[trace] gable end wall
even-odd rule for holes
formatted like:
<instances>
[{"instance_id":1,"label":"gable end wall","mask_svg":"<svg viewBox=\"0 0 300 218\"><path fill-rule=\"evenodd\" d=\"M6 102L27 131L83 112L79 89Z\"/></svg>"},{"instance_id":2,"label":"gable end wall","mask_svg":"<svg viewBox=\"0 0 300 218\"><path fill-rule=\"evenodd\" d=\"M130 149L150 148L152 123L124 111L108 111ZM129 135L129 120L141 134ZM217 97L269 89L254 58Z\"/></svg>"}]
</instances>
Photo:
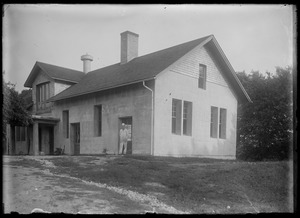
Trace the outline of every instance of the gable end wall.
<instances>
[{"instance_id":1,"label":"gable end wall","mask_svg":"<svg viewBox=\"0 0 300 218\"><path fill-rule=\"evenodd\" d=\"M155 130L154 135L154 155L169 156L195 156L224 158L235 158L236 146L236 126L237 104L237 98L222 75L221 71L205 47L197 47L157 76L155 84L155 117L154 126ZM192 136L176 135L171 133L171 128L172 122L171 118L172 110L172 98L184 101L189 101L193 103L192 114ZM210 123L211 113L210 115L211 106L227 109L227 124L226 139L210 138ZM198 88L199 63L207 65L207 77L206 90Z\"/></svg>"}]
</instances>

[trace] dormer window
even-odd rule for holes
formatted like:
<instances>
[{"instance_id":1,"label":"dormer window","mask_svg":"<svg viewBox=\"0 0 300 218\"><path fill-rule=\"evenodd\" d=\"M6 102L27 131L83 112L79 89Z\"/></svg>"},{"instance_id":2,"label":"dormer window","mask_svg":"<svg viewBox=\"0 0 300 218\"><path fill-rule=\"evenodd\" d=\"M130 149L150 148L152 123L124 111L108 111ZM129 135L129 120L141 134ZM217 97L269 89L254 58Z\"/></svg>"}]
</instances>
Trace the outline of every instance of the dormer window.
<instances>
[{"instance_id":1,"label":"dormer window","mask_svg":"<svg viewBox=\"0 0 300 218\"><path fill-rule=\"evenodd\" d=\"M199 76L198 83L198 87L204 89L205 91L206 87L206 79L207 69L206 65L200 64L199 67Z\"/></svg>"},{"instance_id":2,"label":"dormer window","mask_svg":"<svg viewBox=\"0 0 300 218\"><path fill-rule=\"evenodd\" d=\"M36 90L37 104L37 109L45 109L47 107L46 100L50 98L50 82L46 82L48 83L43 83L36 86Z\"/></svg>"}]
</instances>

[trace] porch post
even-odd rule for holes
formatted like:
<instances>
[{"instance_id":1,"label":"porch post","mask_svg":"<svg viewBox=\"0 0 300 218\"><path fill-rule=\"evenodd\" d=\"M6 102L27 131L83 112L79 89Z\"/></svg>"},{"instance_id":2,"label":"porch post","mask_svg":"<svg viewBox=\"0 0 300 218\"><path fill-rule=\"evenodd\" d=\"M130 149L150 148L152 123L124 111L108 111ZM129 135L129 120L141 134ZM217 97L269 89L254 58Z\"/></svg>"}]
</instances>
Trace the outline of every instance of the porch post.
<instances>
[{"instance_id":1,"label":"porch post","mask_svg":"<svg viewBox=\"0 0 300 218\"><path fill-rule=\"evenodd\" d=\"M39 127L38 129L38 123L36 122L34 122L33 125L33 150L34 155L39 155L39 144L38 135L39 135L38 131Z\"/></svg>"}]
</instances>

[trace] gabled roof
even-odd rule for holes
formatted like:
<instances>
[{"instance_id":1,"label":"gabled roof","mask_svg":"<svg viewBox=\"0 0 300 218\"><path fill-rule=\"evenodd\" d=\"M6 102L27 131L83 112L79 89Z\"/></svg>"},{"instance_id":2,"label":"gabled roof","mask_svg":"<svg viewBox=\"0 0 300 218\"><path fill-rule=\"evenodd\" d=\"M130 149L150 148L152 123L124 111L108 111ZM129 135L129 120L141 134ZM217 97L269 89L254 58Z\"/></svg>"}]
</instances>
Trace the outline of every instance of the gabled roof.
<instances>
[{"instance_id":1,"label":"gabled roof","mask_svg":"<svg viewBox=\"0 0 300 218\"><path fill-rule=\"evenodd\" d=\"M40 70L41 70L48 76L53 79L65 81L74 83L78 83L84 76L85 75L83 72L66 68L53 65L40 62L37 61L34 66L26 81L25 82L24 86L27 87L31 88L33 82Z\"/></svg>"},{"instance_id":2,"label":"gabled roof","mask_svg":"<svg viewBox=\"0 0 300 218\"><path fill-rule=\"evenodd\" d=\"M157 75L186 54L199 45L204 46L208 46L213 52L218 62L224 69L224 75L238 97L242 101L251 101L251 100L238 79L234 71L223 52L216 41L213 35L208 36L191 41L143 56L138 57L125 64L121 64L119 63L96 70L90 72L84 76L80 82L72 86L53 97L48 100L51 101L56 101L92 93L103 90L152 79L156 77Z\"/></svg>"},{"instance_id":3,"label":"gabled roof","mask_svg":"<svg viewBox=\"0 0 300 218\"><path fill-rule=\"evenodd\" d=\"M79 83L74 85L48 100L54 101L86 94L96 92L102 90L120 86L146 80L152 79L163 70L165 69L198 45L211 37L212 36L208 36L162 50L146 55L138 57L125 64L121 64L119 63L112 65L96 70L89 72Z\"/></svg>"}]
</instances>

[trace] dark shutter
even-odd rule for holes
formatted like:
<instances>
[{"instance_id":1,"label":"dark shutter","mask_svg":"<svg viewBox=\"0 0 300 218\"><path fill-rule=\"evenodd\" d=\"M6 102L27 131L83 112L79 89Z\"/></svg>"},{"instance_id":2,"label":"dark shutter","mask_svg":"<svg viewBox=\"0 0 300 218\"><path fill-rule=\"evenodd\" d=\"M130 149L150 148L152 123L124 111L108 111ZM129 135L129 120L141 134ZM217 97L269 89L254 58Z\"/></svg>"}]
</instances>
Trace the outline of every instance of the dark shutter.
<instances>
[{"instance_id":1,"label":"dark shutter","mask_svg":"<svg viewBox=\"0 0 300 218\"><path fill-rule=\"evenodd\" d=\"M227 111L226 109L220 108L220 122L219 133L219 137L223 139L226 139L226 123Z\"/></svg>"},{"instance_id":2,"label":"dark shutter","mask_svg":"<svg viewBox=\"0 0 300 218\"><path fill-rule=\"evenodd\" d=\"M211 123L210 134L212 138L217 138L218 120L218 109L217 107L213 107L212 105L211 110Z\"/></svg>"}]
</instances>

